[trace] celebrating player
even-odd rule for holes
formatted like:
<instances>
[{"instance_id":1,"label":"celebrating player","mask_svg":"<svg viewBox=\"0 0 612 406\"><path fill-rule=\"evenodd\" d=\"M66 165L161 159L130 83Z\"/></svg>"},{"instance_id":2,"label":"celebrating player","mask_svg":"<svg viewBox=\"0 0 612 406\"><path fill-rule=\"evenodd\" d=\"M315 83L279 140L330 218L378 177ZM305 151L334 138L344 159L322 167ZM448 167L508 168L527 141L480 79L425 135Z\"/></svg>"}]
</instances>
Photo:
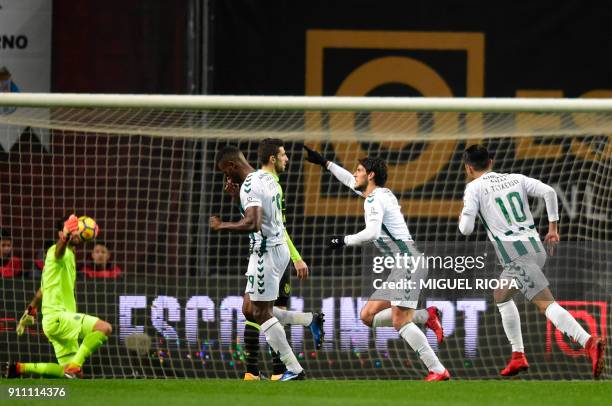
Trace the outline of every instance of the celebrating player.
<instances>
[{"instance_id":1,"label":"celebrating player","mask_svg":"<svg viewBox=\"0 0 612 406\"><path fill-rule=\"evenodd\" d=\"M241 220L236 222L225 222L213 215L208 222L212 231L224 231L250 234L251 245L249 263L246 274L247 280L242 311L248 321L257 324L264 333L267 341L274 351L278 353L287 370L279 381L301 380L305 378L305 374L287 340L284 328L274 314L274 302L278 297L279 284L290 259L290 253L286 241L282 209L282 190L272 175L264 170L255 171L248 163L239 149L233 146L227 146L219 151L216 162L218 167L233 184L241 184L240 193L240 203L243 216Z\"/></svg>"},{"instance_id":2,"label":"celebrating player","mask_svg":"<svg viewBox=\"0 0 612 406\"><path fill-rule=\"evenodd\" d=\"M86 358L106 342L112 331L111 324L96 317L77 312L74 290L76 275L75 247L82 242L78 233L79 221L74 214L62 220L58 225L58 241L48 249L40 288L21 318L17 328L18 335L22 335L27 326L34 324L38 306L42 303L41 309L43 316L42 322L44 334L53 345L58 363L25 363L15 362L6 364L5 377L14 378L26 374L34 374L55 377L77 378L82 375L81 368Z\"/></svg>"},{"instance_id":3,"label":"celebrating player","mask_svg":"<svg viewBox=\"0 0 612 406\"><path fill-rule=\"evenodd\" d=\"M569 312L559 305L554 299L542 270L546 259L546 253L536 229L527 198L528 196L544 198L549 222L548 232L544 241L549 244L557 243L560 239L557 228L557 223L559 219L556 193L553 188L535 179L519 174L500 174L492 171L493 163L486 148L479 145L472 145L464 153L465 168L469 182L465 189L464 204L460 218L459 229L462 234L467 235L473 233L476 215L480 217L490 239L494 244L499 259L504 268L500 278L514 280L525 297L537 306L558 329L580 343L585 349L592 362L592 373L595 378L603 372L605 360L604 356L605 344L600 338L588 334L572 316ZM500 373L504 376L511 376L528 369L529 365L525 356L518 310L512 298L518 289L510 287L494 290L494 298L502 318L502 324L513 351L510 362Z\"/></svg>"},{"instance_id":4,"label":"celebrating player","mask_svg":"<svg viewBox=\"0 0 612 406\"><path fill-rule=\"evenodd\" d=\"M372 242L385 254L393 255L397 253L410 255L417 252L395 196L392 191L384 187L387 177L387 165L382 159L370 157L360 160L356 170L353 175L342 167L325 159L322 155L304 145L307 155L307 160L328 170L341 182L359 195L365 198L364 207L366 228L354 235L332 237L329 243L330 248L339 249L346 245L351 246ZM434 331L439 341L444 339L437 308L431 307L426 310L415 310L418 302L419 290L417 285L416 289L410 289L404 300L369 300L363 308L360 317L365 324L371 327L393 326L401 336L419 356L430 372L425 381L440 381L450 379L450 374L440 362L423 333L415 324L415 322L423 323Z\"/></svg>"}]
</instances>

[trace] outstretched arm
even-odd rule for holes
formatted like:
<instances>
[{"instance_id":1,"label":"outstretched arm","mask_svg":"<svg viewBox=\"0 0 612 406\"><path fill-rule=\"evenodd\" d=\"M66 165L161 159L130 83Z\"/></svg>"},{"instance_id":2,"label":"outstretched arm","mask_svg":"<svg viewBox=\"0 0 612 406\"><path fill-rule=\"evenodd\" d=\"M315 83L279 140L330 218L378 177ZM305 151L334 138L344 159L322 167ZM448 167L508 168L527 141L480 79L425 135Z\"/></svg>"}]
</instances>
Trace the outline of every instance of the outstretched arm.
<instances>
[{"instance_id":1,"label":"outstretched arm","mask_svg":"<svg viewBox=\"0 0 612 406\"><path fill-rule=\"evenodd\" d=\"M325 159L319 152L315 151L305 145L303 146L307 153L306 160L312 163L320 165L324 168L328 170L342 183L346 186L352 189L356 194L362 195L362 193L354 189L355 185L355 180L352 174L343 167Z\"/></svg>"},{"instance_id":2,"label":"outstretched arm","mask_svg":"<svg viewBox=\"0 0 612 406\"><path fill-rule=\"evenodd\" d=\"M351 173L343 167L332 162L327 162L327 169L343 184L351 189L362 197L362 193L356 190L355 189L355 179Z\"/></svg>"}]
</instances>

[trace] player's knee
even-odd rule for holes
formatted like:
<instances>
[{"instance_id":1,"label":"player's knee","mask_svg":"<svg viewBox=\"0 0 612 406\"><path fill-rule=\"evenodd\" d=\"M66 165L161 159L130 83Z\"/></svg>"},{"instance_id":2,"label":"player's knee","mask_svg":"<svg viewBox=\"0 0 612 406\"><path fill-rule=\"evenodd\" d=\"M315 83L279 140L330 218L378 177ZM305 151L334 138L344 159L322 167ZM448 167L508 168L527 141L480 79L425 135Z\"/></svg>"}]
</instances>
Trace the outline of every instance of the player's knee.
<instances>
[{"instance_id":1,"label":"player's knee","mask_svg":"<svg viewBox=\"0 0 612 406\"><path fill-rule=\"evenodd\" d=\"M507 301L508 300L506 296L506 291L498 289L499 290L494 290L493 295L494 300L496 304L502 303Z\"/></svg>"},{"instance_id":2,"label":"player's knee","mask_svg":"<svg viewBox=\"0 0 612 406\"><path fill-rule=\"evenodd\" d=\"M255 322L252 311L251 310L251 306L245 302L243 302L242 311L243 315L245 316L246 320L251 322Z\"/></svg>"},{"instance_id":3,"label":"player's knee","mask_svg":"<svg viewBox=\"0 0 612 406\"><path fill-rule=\"evenodd\" d=\"M266 308L258 307L254 306L252 309L252 316L255 322L261 325L264 323L273 316L271 313L270 309Z\"/></svg>"},{"instance_id":4,"label":"player's knee","mask_svg":"<svg viewBox=\"0 0 612 406\"><path fill-rule=\"evenodd\" d=\"M112 334L112 325L109 323L105 321L99 320L94 327L94 330L99 331L108 337Z\"/></svg>"},{"instance_id":5,"label":"player's knee","mask_svg":"<svg viewBox=\"0 0 612 406\"><path fill-rule=\"evenodd\" d=\"M398 331L405 325L411 322L412 322L412 317L402 314L394 314L392 318L392 324L395 330Z\"/></svg>"},{"instance_id":6,"label":"player's knee","mask_svg":"<svg viewBox=\"0 0 612 406\"><path fill-rule=\"evenodd\" d=\"M363 308L360 313L360 318L363 323L368 327L372 327L374 315L365 308Z\"/></svg>"},{"instance_id":7,"label":"player's knee","mask_svg":"<svg viewBox=\"0 0 612 406\"><path fill-rule=\"evenodd\" d=\"M403 320L399 320L393 319L392 322L393 328L397 331L398 331L406 324L408 323Z\"/></svg>"}]
</instances>

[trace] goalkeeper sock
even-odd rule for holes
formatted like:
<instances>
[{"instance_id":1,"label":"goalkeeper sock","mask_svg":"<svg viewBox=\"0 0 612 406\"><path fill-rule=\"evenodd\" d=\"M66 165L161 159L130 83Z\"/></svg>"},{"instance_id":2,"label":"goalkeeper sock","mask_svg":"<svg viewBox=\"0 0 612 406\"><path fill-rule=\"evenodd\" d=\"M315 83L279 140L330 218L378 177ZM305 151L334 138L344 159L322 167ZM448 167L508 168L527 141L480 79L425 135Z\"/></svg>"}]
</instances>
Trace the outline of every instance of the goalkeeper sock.
<instances>
[{"instance_id":1,"label":"goalkeeper sock","mask_svg":"<svg viewBox=\"0 0 612 406\"><path fill-rule=\"evenodd\" d=\"M278 320L282 325L297 325L308 326L312 323L313 317L313 313L308 313L293 311L289 311L274 307L273 310L273 314Z\"/></svg>"},{"instance_id":2,"label":"goalkeeper sock","mask_svg":"<svg viewBox=\"0 0 612 406\"><path fill-rule=\"evenodd\" d=\"M246 355L246 372L258 376L260 372L258 364L259 356L259 343L260 327L257 323L246 321L244 333L244 339Z\"/></svg>"},{"instance_id":3,"label":"goalkeeper sock","mask_svg":"<svg viewBox=\"0 0 612 406\"><path fill-rule=\"evenodd\" d=\"M560 306L557 302L552 302L547 308L545 312L546 317L554 324L556 328L576 341L583 347L585 346L590 336L581 326L567 310Z\"/></svg>"},{"instance_id":4,"label":"goalkeeper sock","mask_svg":"<svg viewBox=\"0 0 612 406\"><path fill-rule=\"evenodd\" d=\"M103 333L99 331L93 331L85 336L76 354L70 362L72 364L74 364L80 367L84 364L86 358L88 357L108 340L108 337Z\"/></svg>"},{"instance_id":5,"label":"goalkeeper sock","mask_svg":"<svg viewBox=\"0 0 612 406\"><path fill-rule=\"evenodd\" d=\"M64 369L61 365L54 363L19 363L18 367L20 374L24 374L24 373L40 375L46 377L51 377L64 378Z\"/></svg>"},{"instance_id":6,"label":"goalkeeper sock","mask_svg":"<svg viewBox=\"0 0 612 406\"><path fill-rule=\"evenodd\" d=\"M524 352L524 348L521 329L520 316L514 301L511 299L509 301L497 304L498 309L502 319L502 324L506 335L512 347L512 352Z\"/></svg>"},{"instance_id":7,"label":"goalkeeper sock","mask_svg":"<svg viewBox=\"0 0 612 406\"><path fill-rule=\"evenodd\" d=\"M412 321L417 324L423 324L423 325L427 322L429 318L429 314L427 310L425 309L421 309L419 310L415 310Z\"/></svg>"},{"instance_id":8,"label":"goalkeeper sock","mask_svg":"<svg viewBox=\"0 0 612 406\"><path fill-rule=\"evenodd\" d=\"M272 317L262 324L261 328L264 332L267 341L274 351L278 352L280 354L280 358L287 368L288 370L297 374L303 371L303 369L299 363L288 342L286 336L285 331L276 317Z\"/></svg>"},{"instance_id":9,"label":"goalkeeper sock","mask_svg":"<svg viewBox=\"0 0 612 406\"><path fill-rule=\"evenodd\" d=\"M372 328L381 327L393 327L392 320L392 308L387 308L375 314L373 318L372 324Z\"/></svg>"},{"instance_id":10,"label":"goalkeeper sock","mask_svg":"<svg viewBox=\"0 0 612 406\"><path fill-rule=\"evenodd\" d=\"M438 373L442 373L445 371L445 367L440 362L436 355L430 346L424 333L412 322L411 322L404 325L399 331L400 336L404 339L417 354L429 370Z\"/></svg>"}]
</instances>

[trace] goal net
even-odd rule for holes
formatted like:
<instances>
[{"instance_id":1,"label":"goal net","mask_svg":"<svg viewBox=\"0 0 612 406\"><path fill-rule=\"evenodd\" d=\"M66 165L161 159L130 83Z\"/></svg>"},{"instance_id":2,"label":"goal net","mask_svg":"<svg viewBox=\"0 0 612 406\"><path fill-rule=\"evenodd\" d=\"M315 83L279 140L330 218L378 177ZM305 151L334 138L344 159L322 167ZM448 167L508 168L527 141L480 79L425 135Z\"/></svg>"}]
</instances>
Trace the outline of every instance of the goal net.
<instances>
[{"instance_id":1,"label":"goal net","mask_svg":"<svg viewBox=\"0 0 612 406\"><path fill-rule=\"evenodd\" d=\"M332 379L419 379L427 372L417 357L392 327L367 328L358 317L368 297L364 289L364 274L372 272L366 248L349 248L333 254L325 249L328 236L354 234L364 228L363 200L337 181L332 174L303 160L303 143L353 172L359 158L369 155L385 158L389 169L388 187L396 194L415 244L424 251L457 256L490 254L484 270L447 269L429 279L459 280L495 279L501 272L481 223L468 239L457 231L466 180L462 162L463 149L474 144L485 144L494 156L495 171L532 176L554 187L559 198L561 243L544 268L554 296L589 332L605 338L610 334L612 206L612 101L606 100L541 100L205 97L0 95L0 202L3 266L0 281L3 304L0 315L0 361L55 362L54 351L43 332L40 319L19 338L15 331L19 318L40 284L44 251L56 238L55 225L68 211L94 218L102 229L99 239L111 253L106 265L101 266L92 242L78 247L76 295L78 310L110 322L114 331L108 342L85 363L84 373L96 377L203 377L240 378L244 372L243 318L241 308L249 246L247 236L210 233L207 219L213 214L232 221L240 218L239 209L223 191L223 175L214 167L215 153L226 144L236 144L255 168L259 141L269 137L284 139L289 159L287 171L279 177L285 193L288 232L312 272L305 282L292 275L289 310L324 311L326 340L321 350L315 351L309 329L300 326L286 326L288 339L309 377ZM457 379L496 378L512 353L489 287L460 289L450 283L422 290L419 307L436 305L442 312L446 338L440 346L431 331L424 330L442 362ZM525 379L590 379L590 364L579 346L561 333L520 294L516 296L526 351L531 366ZM541 237L546 233L547 219L544 201L529 202ZM260 366L270 373L272 359L262 334Z\"/></svg>"}]
</instances>

